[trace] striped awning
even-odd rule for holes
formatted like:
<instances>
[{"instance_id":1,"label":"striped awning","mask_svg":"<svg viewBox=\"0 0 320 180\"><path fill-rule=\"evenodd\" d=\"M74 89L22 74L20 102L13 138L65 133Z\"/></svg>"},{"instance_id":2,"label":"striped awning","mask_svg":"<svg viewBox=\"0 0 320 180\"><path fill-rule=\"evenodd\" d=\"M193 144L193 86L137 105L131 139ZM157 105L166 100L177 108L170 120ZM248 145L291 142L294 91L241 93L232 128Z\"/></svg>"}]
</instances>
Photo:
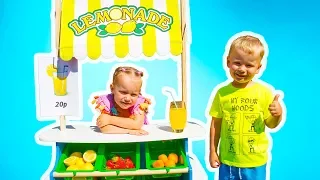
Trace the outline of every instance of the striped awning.
<instances>
[{"instance_id":1,"label":"striped awning","mask_svg":"<svg viewBox=\"0 0 320 180\"><path fill-rule=\"evenodd\" d=\"M101 57L106 58L112 58L115 56L119 58L123 58L127 56L138 57L142 55L149 57L154 56L156 53L161 56L171 54L178 57L182 52L182 37L181 28L180 5L179 0L62 0L61 11L59 51L60 58L66 61L70 60L74 57L78 59L84 59L88 57L93 60L95 60Z\"/></svg>"}]
</instances>

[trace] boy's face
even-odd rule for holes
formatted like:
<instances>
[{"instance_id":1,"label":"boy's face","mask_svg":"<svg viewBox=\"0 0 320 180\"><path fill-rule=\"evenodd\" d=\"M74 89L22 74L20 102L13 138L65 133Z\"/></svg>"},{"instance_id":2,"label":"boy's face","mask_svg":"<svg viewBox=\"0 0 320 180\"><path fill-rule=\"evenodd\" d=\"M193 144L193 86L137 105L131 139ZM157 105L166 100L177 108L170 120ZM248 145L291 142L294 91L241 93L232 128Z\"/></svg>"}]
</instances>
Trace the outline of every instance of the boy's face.
<instances>
[{"instance_id":1,"label":"boy's face","mask_svg":"<svg viewBox=\"0 0 320 180\"><path fill-rule=\"evenodd\" d=\"M253 54L249 54L240 49L236 48L234 48L231 52L227 58L227 67L229 68L230 74L234 80L236 82L240 84L246 83L250 82L253 78L259 71L261 67L261 58L259 53L259 49L255 49Z\"/></svg>"}]
</instances>

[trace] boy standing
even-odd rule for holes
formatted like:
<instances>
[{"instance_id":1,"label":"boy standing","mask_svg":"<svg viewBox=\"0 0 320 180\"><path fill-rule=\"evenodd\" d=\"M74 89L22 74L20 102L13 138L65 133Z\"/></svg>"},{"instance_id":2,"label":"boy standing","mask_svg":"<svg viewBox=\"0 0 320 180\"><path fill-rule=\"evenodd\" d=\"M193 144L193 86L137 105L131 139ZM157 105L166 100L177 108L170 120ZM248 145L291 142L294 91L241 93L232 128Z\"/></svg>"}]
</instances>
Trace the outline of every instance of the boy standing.
<instances>
[{"instance_id":1,"label":"boy standing","mask_svg":"<svg viewBox=\"0 0 320 180\"><path fill-rule=\"evenodd\" d=\"M267 136L265 132L265 125L269 128L274 128L278 126L282 118L282 108L278 100L280 95L273 96L272 91L266 86L252 80L262 67L261 62L265 54L265 50L263 45L259 38L248 35L244 35L235 39L232 43L226 59L227 66L232 79L231 83L219 89L215 95L209 113L212 118L210 133L210 155L209 159L211 167L215 168L219 167L219 180L225 180L227 179L266 180L266 166L268 159L268 147L269 145ZM220 140L219 156L217 148Z\"/></svg>"}]
</instances>

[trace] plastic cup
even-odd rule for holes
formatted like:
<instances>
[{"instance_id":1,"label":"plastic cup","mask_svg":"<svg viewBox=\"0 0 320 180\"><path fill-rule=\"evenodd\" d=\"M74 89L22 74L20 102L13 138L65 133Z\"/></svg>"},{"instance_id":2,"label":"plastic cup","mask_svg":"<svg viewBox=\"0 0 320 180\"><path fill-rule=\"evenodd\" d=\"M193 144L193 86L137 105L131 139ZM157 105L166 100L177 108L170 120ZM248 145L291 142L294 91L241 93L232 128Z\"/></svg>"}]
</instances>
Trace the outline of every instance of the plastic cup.
<instances>
[{"instance_id":1,"label":"plastic cup","mask_svg":"<svg viewBox=\"0 0 320 180\"><path fill-rule=\"evenodd\" d=\"M57 75L57 73L53 73L53 77L52 75L53 80L54 90L54 94L57 96L63 96L67 94L67 78L59 78Z\"/></svg>"},{"instance_id":2,"label":"plastic cup","mask_svg":"<svg viewBox=\"0 0 320 180\"><path fill-rule=\"evenodd\" d=\"M170 103L169 118L171 127L174 133L179 133L183 132L184 129L186 125L187 121L187 114L186 110L185 103L181 101L176 101L176 104L173 102ZM177 105L177 108L176 106Z\"/></svg>"}]
</instances>

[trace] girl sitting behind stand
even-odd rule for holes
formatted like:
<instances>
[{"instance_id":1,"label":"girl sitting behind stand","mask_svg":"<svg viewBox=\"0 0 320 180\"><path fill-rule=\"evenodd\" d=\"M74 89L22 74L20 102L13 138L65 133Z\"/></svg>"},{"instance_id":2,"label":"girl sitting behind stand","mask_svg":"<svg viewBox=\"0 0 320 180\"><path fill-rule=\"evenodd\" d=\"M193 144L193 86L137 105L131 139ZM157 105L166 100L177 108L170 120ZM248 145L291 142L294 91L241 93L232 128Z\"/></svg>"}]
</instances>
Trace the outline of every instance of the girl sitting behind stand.
<instances>
[{"instance_id":1,"label":"girl sitting behind stand","mask_svg":"<svg viewBox=\"0 0 320 180\"><path fill-rule=\"evenodd\" d=\"M115 71L113 75L113 80L111 86L110 84L111 93L106 95L99 96L95 96L92 103L96 105L96 109L101 112L100 116L97 119L96 124L100 129L101 132L107 134L127 134L142 135L146 135L149 133L141 129L144 124L148 124L147 116L150 100L146 98L141 95L141 91L143 72L140 71L132 67L118 67Z\"/></svg>"}]
</instances>

